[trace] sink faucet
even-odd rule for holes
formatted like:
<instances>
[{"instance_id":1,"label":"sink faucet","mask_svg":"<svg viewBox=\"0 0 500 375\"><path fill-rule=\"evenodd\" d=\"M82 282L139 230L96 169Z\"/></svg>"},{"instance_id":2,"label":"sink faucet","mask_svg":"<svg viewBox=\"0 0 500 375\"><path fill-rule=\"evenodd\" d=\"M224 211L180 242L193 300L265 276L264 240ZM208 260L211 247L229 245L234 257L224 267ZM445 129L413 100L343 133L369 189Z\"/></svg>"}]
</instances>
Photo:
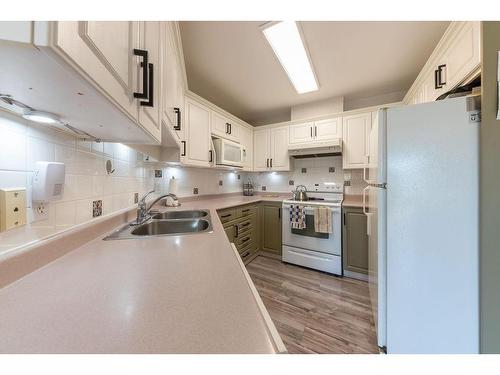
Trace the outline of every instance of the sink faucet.
<instances>
[{"instance_id":1,"label":"sink faucet","mask_svg":"<svg viewBox=\"0 0 500 375\"><path fill-rule=\"evenodd\" d=\"M166 197L170 197L179 205L177 196L175 194L169 193L161 195L155 199L148 207L146 203L146 198L151 194L155 192L154 189L143 196L138 203L137 215L137 219L131 225L139 225L144 223L149 217L149 212L155 203L162 199Z\"/></svg>"}]
</instances>

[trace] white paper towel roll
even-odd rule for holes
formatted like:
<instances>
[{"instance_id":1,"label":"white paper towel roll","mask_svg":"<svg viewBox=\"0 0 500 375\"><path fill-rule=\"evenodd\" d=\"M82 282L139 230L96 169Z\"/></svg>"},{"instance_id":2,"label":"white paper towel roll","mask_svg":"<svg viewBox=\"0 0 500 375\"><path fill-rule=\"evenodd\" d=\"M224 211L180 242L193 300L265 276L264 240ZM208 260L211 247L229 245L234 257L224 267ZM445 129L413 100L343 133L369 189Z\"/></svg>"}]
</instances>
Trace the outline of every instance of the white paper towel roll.
<instances>
[{"instance_id":1,"label":"white paper towel roll","mask_svg":"<svg viewBox=\"0 0 500 375\"><path fill-rule=\"evenodd\" d=\"M169 193L177 195L177 180L174 178L176 177L172 177L169 182L169 189L168 191Z\"/></svg>"}]
</instances>

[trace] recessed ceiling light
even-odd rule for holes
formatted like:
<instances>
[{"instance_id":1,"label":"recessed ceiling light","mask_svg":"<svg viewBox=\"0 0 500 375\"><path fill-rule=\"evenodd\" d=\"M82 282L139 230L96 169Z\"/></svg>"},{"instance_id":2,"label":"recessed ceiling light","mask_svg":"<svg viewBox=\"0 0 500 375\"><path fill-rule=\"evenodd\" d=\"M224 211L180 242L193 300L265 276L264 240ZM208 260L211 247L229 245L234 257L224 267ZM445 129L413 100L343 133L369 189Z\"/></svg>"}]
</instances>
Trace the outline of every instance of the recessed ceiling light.
<instances>
[{"instance_id":1,"label":"recessed ceiling light","mask_svg":"<svg viewBox=\"0 0 500 375\"><path fill-rule=\"evenodd\" d=\"M22 117L28 120L40 123L46 124L50 124L59 123L60 121L59 117L57 115L47 112L33 110L29 110L22 115Z\"/></svg>"},{"instance_id":2,"label":"recessed ceiling light","mask_svg":"<svg viewBox=\"0 0 500 375\"><path fill-rule=\"evenodd\" d=\"M297 92L301 94L318 90L318 84L311 65L308 54L296 22L292 21L283 21L263 26L262 31L284 69Z\"/></svg>"}]
</instances>

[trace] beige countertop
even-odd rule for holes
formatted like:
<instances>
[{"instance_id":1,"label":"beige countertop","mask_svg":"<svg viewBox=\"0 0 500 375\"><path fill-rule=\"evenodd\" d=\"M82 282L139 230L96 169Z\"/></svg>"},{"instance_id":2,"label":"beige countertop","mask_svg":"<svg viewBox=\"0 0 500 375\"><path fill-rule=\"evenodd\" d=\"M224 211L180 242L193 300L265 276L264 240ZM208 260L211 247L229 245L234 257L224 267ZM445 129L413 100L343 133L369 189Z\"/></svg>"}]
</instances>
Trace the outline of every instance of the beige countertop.
<instances>
[{"instance_id":1,"label":"beige countertop","mask_svg":"<svg viewBox=\"0 0 500 375\"><path fill-rule=\"evenodd\" d=\"M344 197L342 204L343 207L357 207L362 208L363 206L363 199L362 195L349 195L345 194Z\"/></svg>"},{"instance_id":2,"label":"beige countertop","mask_svg":"<svg viewBox=\"0 0 500 375\"><path fill-rule=\"evenodd\" d=\"M227 238L216 213L217 209L266 200L280 201L289 196L267 197L263 195L248 197L235 195L218 198L198 199L183 203L178 209L204 208L210 210L213 228L211 233L110 241L102 241L102 235L0 290L0 352L5 353L276 353L276 347L246 279L238 259Z\"/></svg>"}]
</instances>

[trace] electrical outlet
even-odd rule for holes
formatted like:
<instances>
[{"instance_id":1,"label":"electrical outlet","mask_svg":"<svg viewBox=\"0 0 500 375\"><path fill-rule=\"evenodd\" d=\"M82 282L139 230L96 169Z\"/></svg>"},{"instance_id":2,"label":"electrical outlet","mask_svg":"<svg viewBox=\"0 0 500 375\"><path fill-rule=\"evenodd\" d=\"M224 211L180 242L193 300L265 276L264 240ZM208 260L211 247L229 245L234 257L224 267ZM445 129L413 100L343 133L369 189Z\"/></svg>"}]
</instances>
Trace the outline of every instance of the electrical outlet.
<instances>
[{"instance_id":1,"label":"electrical outlet","mask_svg":"<svg viewBox=\"0 0 500 375\"><path fill-rule=\"evenodd\" d=\"M351 186L351 181L350 180L346 180L345 182L344 180L344 186Z\"/></svg>"},{"instance_id":2,"label":"electrical outlet","mask_svg":"<svg viewBox=\"0 0 500 375\"><path fill-rule=\"evenodd\" d=\"M102 215L102 200L95 200L97 201L93 201L93 218L98 217Z\"/></svg>"},{"instance_id":3,"label":"electrical outlet","mask_svg":"<svg viewBox=\"0 0 500 375\"><path fill-rule=\"evenodd\" d=\"M196 195L198 194L198 188L196 187L194 188L193 189L193 194Z\"/></svg>"},{"instance_id":4,"label":"electrical outlet","mask_svg":"<svg viewBox=\"0 0 500 375\"><path fill-rule=\"evenodd\" d=\"M292 186L294 185L294 180L289 180L289 185Z\"/></svg>"},{"instance_id":5,"label":"electrical outlet","mask_svg":"<svg viewBox=\"0 0 500 375\"><path fill-rule=\"evenodd\" d=\"M262 185L261 188L262 191L266 191L266 189L267 189L265 185Z\"/></svg>"},{"instance_id":6,"label":"electrical outlet","mask_svg":"<svg viewBox=\"0 0 500 375\"><path fill-rule=\"evenodd\" d=\"M335 171L335 167L329 167L329 173L334 173Z\"/></svg>"},{"instance_id":7,"label":"electrical outlet","mask_svg":"<svg viewBox=\"0 0 500 375\"><path fill-rule=\"evenodd\" d=\"M238 174L237 177L238 181L239 180L241 179L241 175Z\"/></svg>"},{"instance_id":8,"label":"electrical outlet","mask_svg":"<svg viewBox=\"0 0 500 375\"><path fill-rule=\"evenodd\" d=\"M307 168L301 168L301 173L307 173Z\"/></svg>"},{"instance_id":9,"label":"electrical outlet","mask_svg":"<svg viewBox=\"0 0 500 375\"><path fill-rule=\"evenodd\" d=\"M162 178L162 170L155 170L155 178Z\"/></svg>"},{"instance_id":10,"label":"electrical outlet","mask_svg":"<svg viewBox=\"0 0 500 375\"><path fill-rule=\"evenodd\" d=\"M137 193L138 192L134 193L134 203L138 203L139 198L139 194Z\"/></svg>"},{"instance_id":11,"label":"electrical outlet","mask_svg":"<svg viewBox=\"0 0 500 375\"><path fill-rule=\"evenodd\" d=\"M219 180L219 186L223 186L223 181L221 180Z\"/></svg>"},{"instance_id":12,"label":"electrical outlet","mask_svg":"<svg viewBox=\"0 0 500 375\"><path fill-rule=\"evenodd\" d=\"M49 216L49 203L40 202L35 206L33 206L33 211L32 209L33 217L33 222L41 221L42 220L47 220Z\"/></svg>"}]
</instances>

